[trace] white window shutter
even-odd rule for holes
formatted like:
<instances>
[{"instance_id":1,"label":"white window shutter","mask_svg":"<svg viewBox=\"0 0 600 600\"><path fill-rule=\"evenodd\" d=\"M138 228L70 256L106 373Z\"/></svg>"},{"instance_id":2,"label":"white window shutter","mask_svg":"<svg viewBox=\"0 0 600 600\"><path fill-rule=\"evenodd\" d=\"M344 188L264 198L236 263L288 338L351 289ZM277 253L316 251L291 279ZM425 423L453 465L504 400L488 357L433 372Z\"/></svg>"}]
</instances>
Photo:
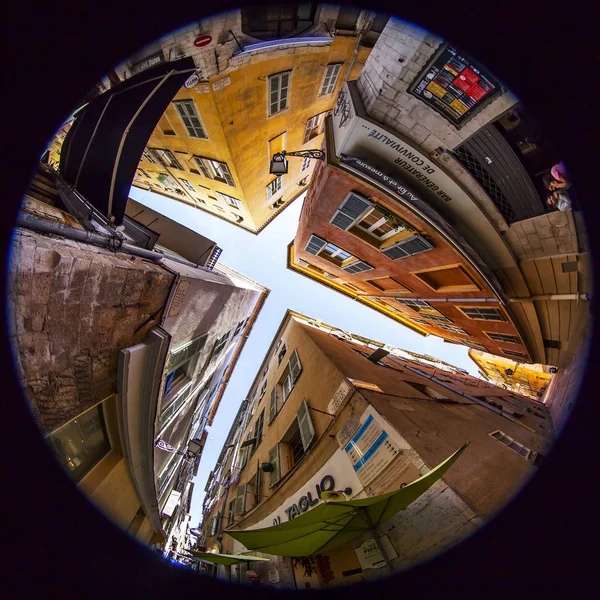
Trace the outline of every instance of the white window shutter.
<instances>
[{"instance_id":1,"label":"white window shutter","mask_svg":"<svg viewBox=\"0 0 600 600\"><path fill-rule=\"evenodd\" d=\"M315 431L309 411L306 399L303 399L297 414L297 419L304 451L306 451L315 437Z\"/></svg>"},{"instance_id":2,"label":"white window shutter","mask_svg":"<svg viewBox=\"0 0 600 600\"><path fill-rule=\"evenodd\" d=\"M369 270L373 270L372 266L360 260L359 260L341 268L350 274L354 274Z\"/></svg>"},{"instance_id":3,"label":"white window shutter","mask_svg":"<svg viewBox=\"0 0 600 600\"><path fill-rule=\"evenodd\" d=\"M326 246L327 242L321 238L312 234L304 250L312 254L316 255Z\"/></svg>"},{"instance_id":4,"label":"white window shutter","mask_svg":"<svg viewBox=\"0 0 600 600\"><path fill-rule=\"evenodd\" d=\"M273 487L280 479L279 451L279 446L278 444L268 453L268 462L273 465L273 470L269 474L269 488Z\"/></svg>"},{"instance_id":5,"label":"white window shutter","mask_svg":"<svg viewBox=\"0 0 600 600\"><path fill-rule=\"evenodd\" d=\"M242 515L244 512L245 497L245 493L246 483L238 487L236 491L235 508L234 515Z\"/></svg>"},{"instance_id":6,"label":"white window shutter","mask_svg":"<svg viewBox=\"0 0 600 600\"><path fill-rule=\"evenodd\" d=\"M277 413L277 386L274 387L271 393L269 408L269 425L273 420Z\"/></svg>"},{"instance_id":7,"label":"white window shutter","mask_svg":"<svg viewBox=\"0 0 600 600\"><path fill-rule=\"evenodd\" d=\"M373 203L361 196L355 193L350 193L349 195L340 206L330 221L334 225L343 230L349 229L365 212L373 207Z\"/></svg>"}]
</instances>

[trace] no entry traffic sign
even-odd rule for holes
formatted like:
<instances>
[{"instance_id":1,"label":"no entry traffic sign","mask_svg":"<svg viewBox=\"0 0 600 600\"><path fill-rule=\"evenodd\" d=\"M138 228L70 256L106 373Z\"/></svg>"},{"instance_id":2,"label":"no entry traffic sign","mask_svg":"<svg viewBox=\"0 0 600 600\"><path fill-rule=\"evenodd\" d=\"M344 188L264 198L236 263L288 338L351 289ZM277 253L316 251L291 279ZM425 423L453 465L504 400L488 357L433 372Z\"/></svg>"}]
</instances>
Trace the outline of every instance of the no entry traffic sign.
<instances>
[{"instance_id":1,"label":"no entry traffic sign","mask_svg":"<svg viewBox=\"0 0 600 600\"><path fill-rule=\"evenodd\" d=\"M211 43L212 39L212 37L207 35L203 35L195 39L194 44L197 47L202 47L206 46Z\"/></svg>"}]
</instances>

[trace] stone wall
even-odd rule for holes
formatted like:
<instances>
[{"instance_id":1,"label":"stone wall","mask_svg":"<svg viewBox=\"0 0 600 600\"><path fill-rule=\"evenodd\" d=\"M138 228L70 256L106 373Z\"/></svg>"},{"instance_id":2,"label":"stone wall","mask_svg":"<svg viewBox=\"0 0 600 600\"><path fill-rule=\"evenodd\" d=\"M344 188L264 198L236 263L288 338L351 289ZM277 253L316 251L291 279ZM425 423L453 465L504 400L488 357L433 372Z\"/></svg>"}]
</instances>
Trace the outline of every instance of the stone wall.
<instances>
[{"instance_id":1,"label":"stone wall","mask_svg":"<svg viewBox=\"0 0 600 600\"><path fill-rule=\"evenodd\" d=\"M153 262L74 241L17 228L14 235L9 274L9 303L10 332L17 369L38 423L47 432L52 431L116 391L117 360L120 349L139 343L156 323L173 283L174 275Z\"/></svg>"},{"instance_id":2,"label":"stone wall","mask_svg":"<svg viewBox=\"0 0 600 600\"><path fill-rule=\"evenodd\" d=\"M459 130L426 104L408 93L407 89L444 41L425 30L392 17L387 24L367 60L358 80L359 91L367 112L370 116L400 133L429 152L438 148L453 149L486 124L493 120L518 101L511 92L504 92L471 119Z\"/></svg>"}]
</instances>

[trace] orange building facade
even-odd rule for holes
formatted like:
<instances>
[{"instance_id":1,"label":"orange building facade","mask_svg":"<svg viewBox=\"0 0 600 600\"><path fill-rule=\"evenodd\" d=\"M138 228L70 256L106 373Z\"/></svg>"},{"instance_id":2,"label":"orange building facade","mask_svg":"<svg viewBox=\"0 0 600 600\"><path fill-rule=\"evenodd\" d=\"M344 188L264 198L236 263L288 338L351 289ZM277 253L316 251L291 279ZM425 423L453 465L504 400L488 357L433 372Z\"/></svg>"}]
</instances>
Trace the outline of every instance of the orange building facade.
<instances>
[{"instance_id":1,"label":"orange building facade","mask_svg":"<svg viewBox=\"0 0 600 600\"><path fill-rule=\"evenodd\" d=\"M447 340L494 354L514 357L530 363L530 355L508 311L498 300L500 286L492 272L482 263L469 245L440 214L429 210L419 196L404 185L387 178L387 185L379 185L363 176L348 161L336 157L333 135L329 131L327 137L327 160L317 166L304 204L296 237L289 249L288 267L354 297L424 335L435 334Z\"/></svg>"}]
</instances>

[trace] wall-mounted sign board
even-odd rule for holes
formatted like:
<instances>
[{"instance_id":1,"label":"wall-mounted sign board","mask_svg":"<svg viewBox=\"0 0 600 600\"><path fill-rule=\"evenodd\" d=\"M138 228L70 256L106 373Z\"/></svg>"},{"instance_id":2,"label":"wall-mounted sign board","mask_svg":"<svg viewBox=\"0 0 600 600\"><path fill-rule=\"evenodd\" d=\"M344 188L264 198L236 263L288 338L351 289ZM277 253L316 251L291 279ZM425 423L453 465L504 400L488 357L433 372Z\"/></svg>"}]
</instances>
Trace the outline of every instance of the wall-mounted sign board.
<instances>
[{"instance_id":1,"label":"wall-mounted sign board","mask_svg":"<svg viewBox=\"0 0 600 600\"><path fill-rule=\"evenodd\" d=\"M502 92L502 84L482 66L462 52L446 44L441 47L431 60L408 88L408 92L414 95L431 107L458 128L478 112L494 98Z\"/></svg>"}]
</instances>

